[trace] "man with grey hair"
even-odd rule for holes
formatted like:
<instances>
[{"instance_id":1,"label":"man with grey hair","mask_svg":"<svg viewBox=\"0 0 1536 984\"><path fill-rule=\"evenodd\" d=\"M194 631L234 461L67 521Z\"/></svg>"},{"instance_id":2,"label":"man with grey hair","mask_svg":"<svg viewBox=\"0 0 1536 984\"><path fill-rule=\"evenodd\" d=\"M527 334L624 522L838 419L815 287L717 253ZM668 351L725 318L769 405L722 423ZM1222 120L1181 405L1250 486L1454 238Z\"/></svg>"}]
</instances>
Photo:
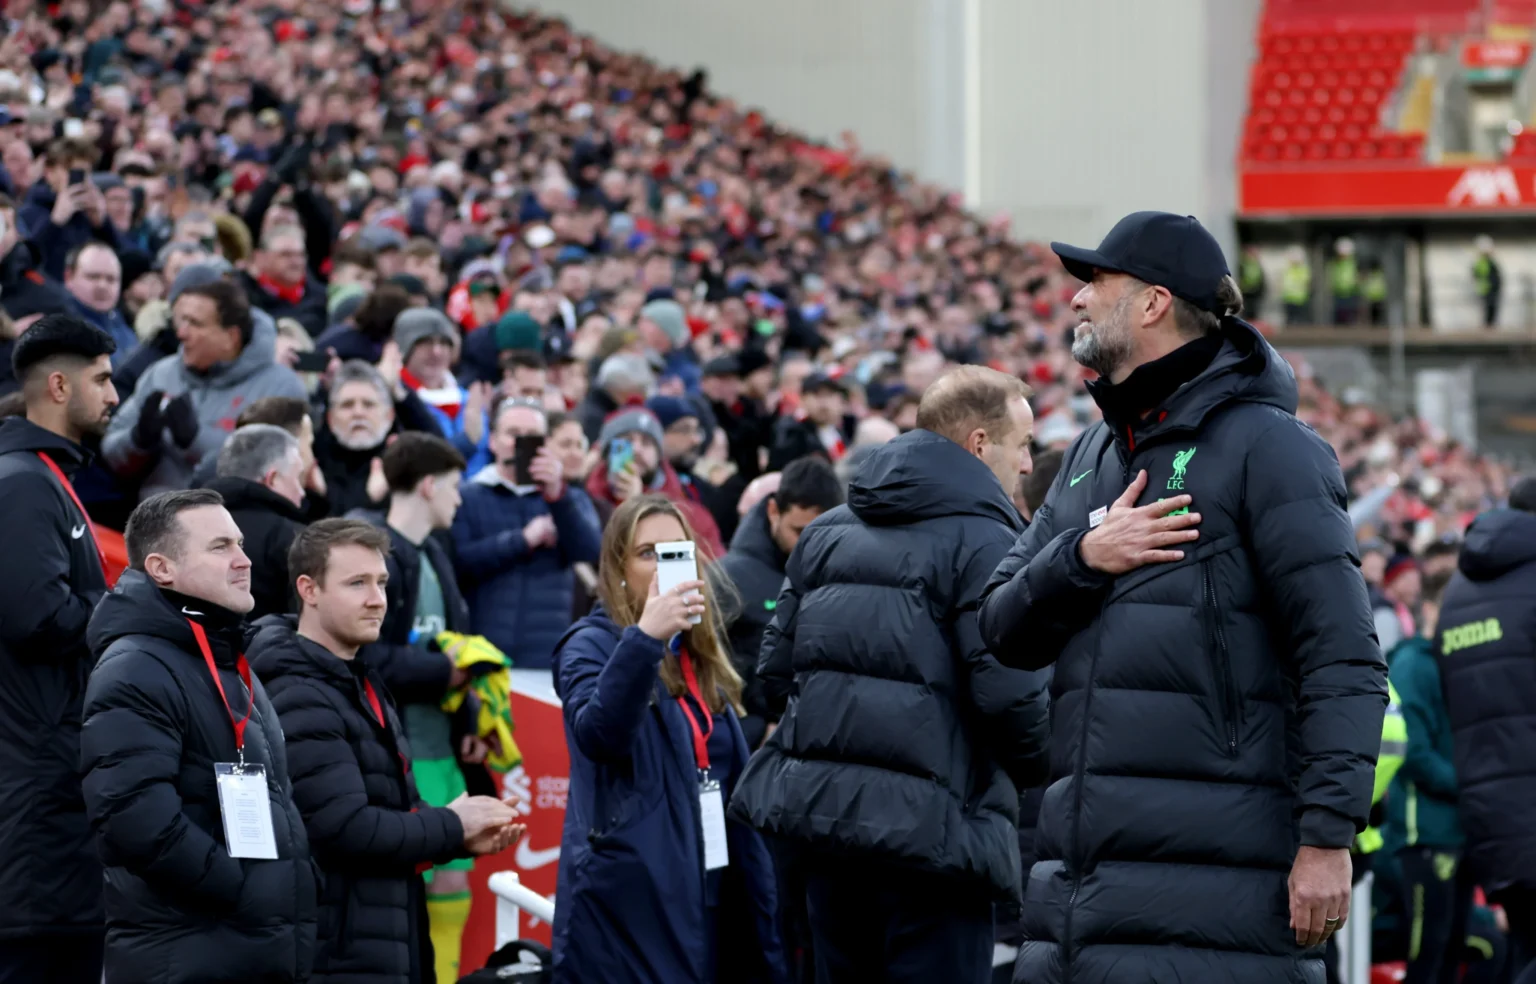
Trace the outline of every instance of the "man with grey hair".
<instances>
[{"instance_id":1,"label":"man with grey hair","mask_svg":"<svg viewBox=\"0 0 1536 984\"><path fill-rule=\"evenodd\" d=\"M599 439L605 422L612 413L627 405L641 402L649 396L655 385L656 378L645 356L631 352L616 352L603 361L586 397L576 411L588 440L595 443Z\"/></svg>"},{"instance_id":2,"label":"man with grey hair","mask_svg":"<svg viewBox=\"0 0 1536 984\"><path fill-rule=\"evenodd\" d=\"M340 366L327 392L325 423L315 434L314 454L325 480L330 516L341 516L357 509L382 510L387 503L388 487L382 467L382 456L390 434L406 431L440 432L429 411L416 395L398 383L399 355L388 345L378 368L361 360L348 360ZM396 375L393 385L384 373Z\"/></svg>"},{"instance_id":3,"label":"man with grey hair","mask_svg":"<svg viewBox=\"0 0 1536 984\"><path fill-rule=\"evenodd\" d=\"M218 492L245 538L243 548L251 560L251 589L255 602L251 620L270 614L292 614L292 585L288 577L287 554L295 537L304 529L303 457L297 438L284 429L270 424L250 424L236 429L219 452L216 477L206 487Z\"/></svg>"},{"instance_id":4,"label":"man with grey hair","mask_svg":"<svg viewBox=\"0 0 1536 984\"><path fill-rule=\"evenodd\" d=\"M1073 441L1043 505L981 593L979 632L988 649L1004 664L1034 671L1054 664L1052 783L1043 797L1036 843L1038 857L1026 887L1018 980L1111 984L1123 981L1322 981L1324 943L1350 918L1351 844L1367 822L1387 700L1386 667L1377 646L1339 464L1328 443L1295 417L1299 392L1291 368L1241 315L1242 299L1216 240L1192 217L1144 211L1122 219L1095 250L1052 244L1068 271L1086 282L1072 302L1079 315L1072 355L1100 377L1087 385L1104 418Z\"/></svg>"}]
</instances>

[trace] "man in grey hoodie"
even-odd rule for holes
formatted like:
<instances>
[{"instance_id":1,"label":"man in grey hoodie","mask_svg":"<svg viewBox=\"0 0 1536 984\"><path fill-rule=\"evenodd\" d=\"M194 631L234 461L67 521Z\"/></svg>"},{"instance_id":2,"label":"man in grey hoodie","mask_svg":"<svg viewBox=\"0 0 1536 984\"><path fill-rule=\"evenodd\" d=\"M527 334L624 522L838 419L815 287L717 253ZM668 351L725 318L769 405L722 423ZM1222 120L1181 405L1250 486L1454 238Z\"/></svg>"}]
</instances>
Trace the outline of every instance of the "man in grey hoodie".
<instances>
[{"instance_id":1,"label":"man in grey hoodie","mask_svg":"<svg viewBox=\"0 0 1536 984\"><path fill-rule=\"evenodd\" d=\"M304 385L290 369L275 362L275 328L267 318L255 319L243 290L225 279L185 288L173 306L173 321L180 344L177 352L158 361L138 380L132 396L120 407L102 444L106 462L125 478L143 476L140 498L189 486L195 467L205 457L216 454L231 431L242 407L267 396L306 397Z\"/></svg>"}]
</instances>

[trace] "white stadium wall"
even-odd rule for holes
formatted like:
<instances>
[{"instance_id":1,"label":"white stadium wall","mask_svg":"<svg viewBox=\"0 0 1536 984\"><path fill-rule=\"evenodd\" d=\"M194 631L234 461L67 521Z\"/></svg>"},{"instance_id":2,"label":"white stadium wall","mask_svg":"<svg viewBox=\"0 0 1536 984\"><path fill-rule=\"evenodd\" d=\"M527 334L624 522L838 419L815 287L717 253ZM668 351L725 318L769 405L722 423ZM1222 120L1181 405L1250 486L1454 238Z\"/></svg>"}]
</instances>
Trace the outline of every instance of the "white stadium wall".
<instances>
[{"instance_id":1,"label":"white stadium wall","mask_svg":"<svg viewBox=\"0 0 1536 984\"><path fill-rule=\"evenodd\" d=\"M532 5L619 49L643 52L664 64L708 70L713 88L814 137L829 139L852 128L864 147L945 186L960 190L985 213L1007 212L1020 236L1093 242L1123 213L1148 207L1199 214L1230 247L1236 140L1246 106L1247 72L1260 0L663 0L537 0Z\"/></svg>"}]
</instances>

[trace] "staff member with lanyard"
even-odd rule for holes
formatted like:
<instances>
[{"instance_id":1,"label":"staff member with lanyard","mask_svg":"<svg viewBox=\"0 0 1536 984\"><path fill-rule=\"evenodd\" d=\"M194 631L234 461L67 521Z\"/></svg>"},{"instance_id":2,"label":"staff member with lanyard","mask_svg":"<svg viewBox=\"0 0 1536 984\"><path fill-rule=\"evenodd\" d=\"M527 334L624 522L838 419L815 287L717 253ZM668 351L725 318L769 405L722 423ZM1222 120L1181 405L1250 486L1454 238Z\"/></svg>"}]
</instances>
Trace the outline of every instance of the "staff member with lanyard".
<instances>
[{"instance_id":1,"label":"staff member with lanyard","mask_svg":"<svg viewBox=\"0 0 1536 984\"><path fill-rule=\"evenodd\" d=\"M101 553L70 478L89 458L85 440L103 434L118 400L111 381L112 337L75 318L50 314L25 332L12 349L12 366L26 400L26 414L0 425L0 501L6 504L5 522L0 523L0 554L12 562L0 573L0 708L0 801L8 805L0 818L0 983L46 981L58 984L97 984L101 978L102 923L101 867L91 847L78 774L81 704L92 658L85 641L87 620L107 587Z\"/></svg>"},{"instance_id":2,"label":"staff member with lanyard","mask_svg":"<svg viewBox=\"0 0 1536 984\"><path fill-rule=\"evenodd\" d=\"M303 821L293 802L279 720L244 656L243 619L255 604L250 591L250 561L240 548L240 530L213 490L165 492L141 503L129 519L125 536L130 567L93 613L86 636L98 660L86 691L82 737L85 803L105 870L106 977L115 984L207 984L239 981L300 982L310 975L316 936L316 881Z\"/></svg>"},{"instance_id":3,"label":"staff member with lanyard","mask_svg":"<svg viewBox=\"0 0 1536 984\"><path fill-rule=\"evenodd\" d=\"M771 861L757 832L724 817L724 806L750 754L739 723L741 683L721 642L725 635L711 586L695 580L660 594L656 580L657 544L694 539L694 531L676 504L659 494L633 497L618 508L605 530L600 559L598 609L574 625L555 649L554 680L565 718L570 774L553 930L554 980L558 983L698 984L788 981L776 923L776 897Z\"/></svg>"}]
</instances>

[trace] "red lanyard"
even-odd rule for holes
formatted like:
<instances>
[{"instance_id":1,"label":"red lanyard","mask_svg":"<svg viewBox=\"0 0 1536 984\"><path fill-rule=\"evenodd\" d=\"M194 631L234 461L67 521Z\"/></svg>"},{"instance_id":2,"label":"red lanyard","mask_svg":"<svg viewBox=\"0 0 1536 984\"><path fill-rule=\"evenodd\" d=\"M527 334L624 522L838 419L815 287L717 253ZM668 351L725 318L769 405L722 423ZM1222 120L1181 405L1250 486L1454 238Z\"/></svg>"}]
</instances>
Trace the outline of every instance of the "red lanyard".
<instances>
[{"instance_id":1,"label":"red lanyard","mask_svg":"<svg viewBox=\"0 0 1536 984\"><path fill-rule=\"evenodd\" d=\"M365 678L363 683L365 694L368 700L379 725L384 731L388 732L388 724L380 701L370 681Z\"/></svg>"},{"instance_id":2,"label":"red lanyard","mask_svg":"<svg viewBox=\"0 0 1536 984\"><path fill-rule=\"evenodd\" d=\"M107 569L106 558L96 538L94 526L90 518L67 477L58 465L45 452L37 451L38 456L58 480L78 510L84 523L85 529L90 535L92 544L96 551L104 577Z\"/></svg>"},{"instance_id":3,"label":"red lanyard","mask_svg":"<svg viewBox=\"0 0 1536 984\"><path fill-rule=\"evenodd\" d=\"M249 665L243 653L237 654L236 669L250 695L250 705L242 719L236 720L229 702L219 674L203 626L189 618L188 623L192 630L200 650L229 716L234 730L237 747L243 762L243 736L254 709L254 692Z\"/></svg>"},{"instance_id":4,"label":"red lanyard","mask_svg":"<svg viewBox=\"0 0 1536 984\"><path fill-rule=\"evenodd\" d=\"M693 667L691 654L685 648L678 656L688 693L694 698L705 719L705 725L701 727L688 703L686 695L677 698L679 704L686 716L693 734L694 750L697 768L702 772L707 772L710 767L707 742L714 728L713 718L702 697L699 683Z\"/></svg>"}]
</instances>

